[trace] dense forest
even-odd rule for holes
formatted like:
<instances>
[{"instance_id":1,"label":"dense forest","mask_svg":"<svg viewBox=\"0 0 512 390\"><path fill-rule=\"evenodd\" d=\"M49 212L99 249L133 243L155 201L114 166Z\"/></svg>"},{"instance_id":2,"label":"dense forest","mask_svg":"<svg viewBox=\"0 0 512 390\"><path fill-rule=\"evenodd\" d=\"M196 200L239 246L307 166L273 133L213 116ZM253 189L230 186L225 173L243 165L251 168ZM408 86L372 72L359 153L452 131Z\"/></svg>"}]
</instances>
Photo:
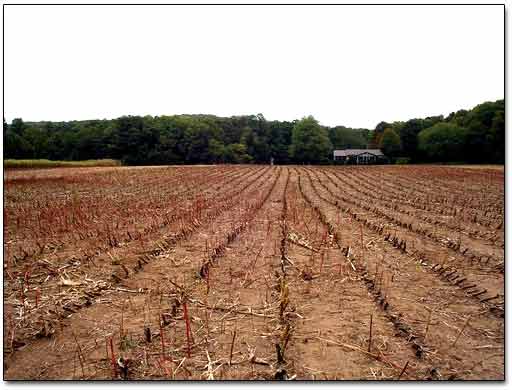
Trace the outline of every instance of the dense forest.
<instances>
[{"instance_id":1,"label":"dense forest","mask_svg":"<svg viewBox=\"0 0 512 390\"><path fill-rule=\"evenodd\" d=\"M4 159L17 159L83 160L110 158L121 159L124 164L135 165L221 163L268 163L272 157L276 164L301 163L332 163L332 149L359 148L381 148L392 162L440 162L505 163L505 111L504 100L482 103L470 110L460 110L445 117L439 116L378 124L375 129L355 129L342 126L330 127L322 126L311 116L290 122L266 120L262 114L224 118L211 115L139 116L124 116L116 119L58 122L25 122L18 117L9 124L4 120Z\"/></svg>"}]
</instances>

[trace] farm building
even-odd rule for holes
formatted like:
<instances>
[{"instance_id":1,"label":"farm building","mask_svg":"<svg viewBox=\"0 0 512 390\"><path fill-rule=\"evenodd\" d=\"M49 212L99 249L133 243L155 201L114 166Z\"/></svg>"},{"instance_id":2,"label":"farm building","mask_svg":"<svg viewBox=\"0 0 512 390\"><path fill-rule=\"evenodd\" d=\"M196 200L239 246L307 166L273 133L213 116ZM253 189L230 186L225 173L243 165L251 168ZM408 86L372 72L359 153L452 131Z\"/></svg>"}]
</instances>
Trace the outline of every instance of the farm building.
<instances>
[{"instance_id":1,"label":"farm building","mask_svg":"<svg viewBox=\"0 0 512 390\"><path fill-rule=\"evenodd\" d=\"M346 164L372 164L383 163L387 162L387 158L380 149L346 149L344 150L334 150L333 155L334 161L339 162Z\"/></svg>"}]
</instances>

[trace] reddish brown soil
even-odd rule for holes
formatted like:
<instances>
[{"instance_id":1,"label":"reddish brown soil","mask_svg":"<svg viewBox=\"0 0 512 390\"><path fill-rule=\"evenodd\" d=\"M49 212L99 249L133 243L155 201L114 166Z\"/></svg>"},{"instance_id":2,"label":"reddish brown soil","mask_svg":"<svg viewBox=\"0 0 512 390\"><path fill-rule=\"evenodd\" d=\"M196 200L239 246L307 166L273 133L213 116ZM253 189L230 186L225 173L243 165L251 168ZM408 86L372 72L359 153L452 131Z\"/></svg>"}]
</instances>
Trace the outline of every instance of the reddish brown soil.
<instances>
[{"instance_id":1,"label":"reddish brown soil","mask_svg":"<svg viewBox=\"0 0 512 390\"><path fill-rule=\"evenodd\" d=\"M320 167L200 166L196 167L92 168L11 171L6 172L4 218L4 379L353 379L384 380L504 379L504 179L503 170L426 166Z\"/></svg>"}]
</instances>

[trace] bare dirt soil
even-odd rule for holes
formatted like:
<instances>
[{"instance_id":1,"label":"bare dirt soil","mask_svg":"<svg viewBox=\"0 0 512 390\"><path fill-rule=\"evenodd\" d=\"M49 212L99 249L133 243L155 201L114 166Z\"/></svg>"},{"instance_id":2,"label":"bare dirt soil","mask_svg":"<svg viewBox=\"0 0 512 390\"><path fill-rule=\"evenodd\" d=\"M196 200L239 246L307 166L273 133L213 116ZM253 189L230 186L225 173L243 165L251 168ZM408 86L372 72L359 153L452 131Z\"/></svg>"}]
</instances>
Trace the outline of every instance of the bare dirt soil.
<instances>
[{"instance_id":1,"label":"bare dirt soil","mask_svg":"<svg viewBox=\"0 0 512 390\"><path fill-rule=\"evenodd\" d=\"M309 166L203 166L74 168L6 171L4 186L4 380L31 379L259 379L426 380L504 380L504 171L499 169L432 166L315 167Z\"/></svg>"},{"instance_id":2,"label":"bare dirt soil","mask_svg":"<svg viewBox=\"0 0 512 390\"><path fill-rule=\"evenodd\" d=\"M504 170L504 165L500 165L498 164L494 165L490 164L491 165L452 165L451 167L459 168L476 169L489 169Z\"/></svg>"}]
</instances>

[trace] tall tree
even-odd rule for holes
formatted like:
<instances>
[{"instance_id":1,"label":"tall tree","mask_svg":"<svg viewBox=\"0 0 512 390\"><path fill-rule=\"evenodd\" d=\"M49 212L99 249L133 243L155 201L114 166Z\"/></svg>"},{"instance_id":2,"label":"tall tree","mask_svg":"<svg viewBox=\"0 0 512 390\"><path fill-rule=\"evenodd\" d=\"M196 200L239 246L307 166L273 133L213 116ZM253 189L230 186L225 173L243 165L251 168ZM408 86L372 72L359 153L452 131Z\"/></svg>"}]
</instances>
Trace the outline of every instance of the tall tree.
<instances>
[{"instance_id":1,"label":"tall tree","mask_svg":"<svg viewBox=\"0 0 512 390\"><path fill-rule=\"evenodd\" d=\"M296 123L292 131L292 136L290 150L290 155L295 162L310 163L322 163L328 161L332 150L332 146L328 136L327 130L319 125L318 121L311 116L308 116Z\"/></svg>"},{"instance_id":2,"label":"tall tree","mask_svg":"<svg viewBox=\"0 0 512 390\"><path fill-rule=\"evenodd\" d=\"M329 129L329 137L334 149L366 148L368 142L366 138L366 134L367 130L363 129L353 129L342 126L338 126Z\"/></svg>"},{"instance_id":3,"label":"tall tree","mask_svg":"<svg viewBox=\"0 0 512 390\"><path fill-rule=\"evenodd\" d=\"M461 161L463 158L464 146L466 142L467 130L454 124L446 123L439 123L431 127L422 131L421 131L418 137L419 141L419 150L421 151L432 161L440 162L445 161Z\"/></svg>"},{"instance_id":4,"label":"tall tree","mask_svg":"<svg viewBox=\"0 0 512 390\"><path fill-rule=\"evenodd\" d=\"M425 128L421 119L412 119L405 122L401 129L400 133L400 138L402 150L404 155L412 158L416 157L417 153L418 145L418 134Z\"/></svg>"},{"instance_id":5,"label":"tall tree","mask_svg":"<svg viewBox=\"0 0 512 390\"><path fill-rule=\"evenodd\" d=\"M400 139L399 135L391 128L386 128L383 132L382 136L380 140L380 144L379 146L384 154L392 158L398 156L401 150L401 146Z\"/></svg>"},{"instance_id":6,"label":"tall tree","mask_svg":"<svg viewBox=\"0 0 512 390\"><path fill-rule=\"evenodd\" d=\"M27 127L27 126L21 118L14 118L11 123L10 130L16 134L20 135L18 136L23 136L24 134L24 132Z\"/></svg>"},{"instance_id":7,"label":"tall tree","mask_svg":"<svg viewBox=\"0 0 512 390\"><path fill-rule=\"evenodd\" d=\"M369 148L377 148L379 147L382 135L385 129L393 127L392 126L392 125L386 122L382 121L382 122L378 123L374 131L372 132L370 141L369 142Z\"/></svg>"},{"instance_id":8,"label":"tall tree","mask_svg":"<svg viewBox=\"0 0 512 390\"><path fill-rule=\"evenodd\" d=\"M285 164L290 162L290 157L288 152L289 146L291 143L291 136L294 125L294 122L287 122L273 121L269 123L269 138L270 154L274 159L277 164Z\"/></svg>"},{"instance_id":9,"label":"tall tree","mask_svg":"<svg viewBox=\"0 0 512 390\"><path fill-rule=\"evenodd\" d=\"M499 100L495 102L486 102L478 105L470 111L465 121L465 126L468 130L467 139L467 143L465 149L465 159L471 162L482 163L488 161L491 155L491 162L504 162L505 143L504 145L505 134L504 119L505 111L504 100Z\"/></svg>"},{"instance_id":10,"label":"tall tree","mask_svg":"<svg viewBox=\"0 0 512 390\"><path fill-rule=\"evenodd\" d=\"M225 162L226 154L226 149L224 145L221 141L214 139L210 139L209 142L208 151L211 158L211 161L215 163L220 163Z\"/></svg>"}]
</instances>

